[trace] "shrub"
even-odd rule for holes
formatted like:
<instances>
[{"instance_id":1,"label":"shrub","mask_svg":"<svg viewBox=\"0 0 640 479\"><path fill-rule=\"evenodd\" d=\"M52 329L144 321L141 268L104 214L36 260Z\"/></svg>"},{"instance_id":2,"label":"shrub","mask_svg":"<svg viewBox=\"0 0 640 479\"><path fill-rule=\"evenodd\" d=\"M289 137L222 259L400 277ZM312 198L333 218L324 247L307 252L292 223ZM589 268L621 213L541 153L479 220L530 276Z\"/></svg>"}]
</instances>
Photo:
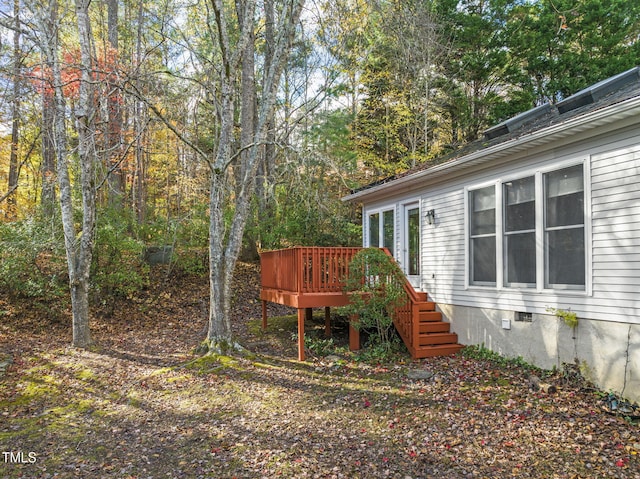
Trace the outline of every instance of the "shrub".
<instances>
[{"instance_id":1,"label":"shrub","mask_svg":"<svg viewBox=\"0 0 640 479\"><path fill-rule=\"evenodd\" d=\"M394 260L381 250L376 248L366 248L357 253L351 261L345 284L345 291L351 294L350 304L342 308L342 313L354 317L353 324L356 329L373 329L374 333L371 337L375 346L388 350L392 350L393 320L393 312L407 301L406 293L404 289L405 276Z\"/></svg>"},{"instance_id":2,"label":"shrub","mask_svg":"<svg viewBox=\"0 0 640 479\"><path fill-rule=\"evenodd\" d=\"M65 296L68 291L68 274L64 249L64 244L59 223L55 218L48 220L36 217L32 217L18 222L0 224L0 285L6 291L13 295L49 301Z\"/></svg>"},{"instance_id":3,"label":"shrub","mask_svg":"<svg viewBox=\"0 0 640 479\"><path fill-rule=\"evenodd\" d=\"M104 300L104 296L110 296L129 297L142 289L149 283L149 267L141 260L145 246L143 241L136 239L133 233L135 229L135 222L121 211L111 210L104 210L98 217L92 267L92 286L100 298Z\"/></svg>"}]
</instances>

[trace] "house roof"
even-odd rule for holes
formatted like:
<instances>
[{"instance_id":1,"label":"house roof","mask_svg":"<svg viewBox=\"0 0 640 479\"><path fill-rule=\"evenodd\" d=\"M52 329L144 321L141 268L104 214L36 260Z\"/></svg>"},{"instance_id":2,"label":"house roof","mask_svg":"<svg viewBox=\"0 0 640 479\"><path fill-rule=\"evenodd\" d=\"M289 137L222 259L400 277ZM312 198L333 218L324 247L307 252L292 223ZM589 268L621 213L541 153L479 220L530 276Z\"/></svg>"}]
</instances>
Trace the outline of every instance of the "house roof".
<instances>
[{"instance_id":1,"label":"house roof","mask_svg":"<svg viewBox=\"0 0 640 479\"><path fill-rule=\"evenodd\" d=\"M496 160L533 147L552 143L566 137L631 117L640 118L640 66L597 83L555 104L547 103L520 114L488 129L484 133L484 137L438 159L436 164L430 163L421 164L401 173L365 186L344 197L343 201L362 200L389 193L399 187L406 188L421 182L434 181L443 176L467 169L469 167Z\"/></svg>"}]
</instances>

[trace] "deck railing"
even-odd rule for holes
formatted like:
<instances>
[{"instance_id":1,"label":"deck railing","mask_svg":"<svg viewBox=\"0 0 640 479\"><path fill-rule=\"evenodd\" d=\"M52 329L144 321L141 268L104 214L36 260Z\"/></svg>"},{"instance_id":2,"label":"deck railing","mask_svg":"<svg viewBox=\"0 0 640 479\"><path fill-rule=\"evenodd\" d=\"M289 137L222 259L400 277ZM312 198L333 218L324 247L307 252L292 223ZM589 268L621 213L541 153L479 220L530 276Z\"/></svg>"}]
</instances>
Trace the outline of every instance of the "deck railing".
<instances>
[{"instance_id":1,"label":"deck railing","mask_svg":"<svg viewBox=\"0 0 640 479\"><path fill-rule=\"evenodd\" d=\"M344 280L348 272L349 264L354 256L361 248L325 247L296 247L285 249L261 252L262 289L282 291L300 295L324 293L342 293L344 288ZM424 293L417 293L406 278L403 285L406 296L406 301L394 311L393 321L409 349L417 347L413 342L418 338L419 318L419 304L426 300ZM383 248L388 255L392 256L388 249Z\"/></svg>"},{"instance_id":2,"label":"deck railing","mask_svg":"<svg viewBox=\"0 0 640 479\"><path fill-rule=\"evenodd\" d=\"M344 279L348 271L348 266L353 256L362 248L344 247L295 247L281 250L268 251L261 253L262 288L286 291L300 294L311 293L338 293L343 291Z\"/></svg>"}]
</instances>

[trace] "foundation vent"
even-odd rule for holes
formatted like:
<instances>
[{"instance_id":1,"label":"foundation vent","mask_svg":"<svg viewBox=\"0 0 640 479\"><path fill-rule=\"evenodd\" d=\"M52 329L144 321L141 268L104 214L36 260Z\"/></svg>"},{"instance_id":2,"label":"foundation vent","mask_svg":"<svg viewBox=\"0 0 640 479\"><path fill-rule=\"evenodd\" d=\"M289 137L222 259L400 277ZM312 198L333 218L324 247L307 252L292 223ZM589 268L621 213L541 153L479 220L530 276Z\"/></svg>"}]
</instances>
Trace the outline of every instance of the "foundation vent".
<instances>
[{"instance_id":1,"label":"foundation vent","mask_svg":"<svg viewBox=\"0 0 640 479\"><path fill-rule=\"evenodd\" d=\"M516 315L516 321L523 322L532 322L532 313L524 312L517 312Z\"/></svg>"}]
</instances>

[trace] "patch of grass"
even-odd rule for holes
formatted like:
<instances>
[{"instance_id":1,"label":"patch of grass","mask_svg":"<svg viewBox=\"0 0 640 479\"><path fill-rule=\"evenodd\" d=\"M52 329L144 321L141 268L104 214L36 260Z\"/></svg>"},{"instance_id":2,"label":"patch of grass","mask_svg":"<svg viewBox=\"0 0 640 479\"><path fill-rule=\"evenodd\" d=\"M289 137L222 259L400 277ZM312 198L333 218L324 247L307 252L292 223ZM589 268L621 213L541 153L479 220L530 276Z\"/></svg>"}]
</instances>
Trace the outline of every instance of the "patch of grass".
<instances>
[{"instance_id":1,"label":"patch of grass","mask_svg":"<svg viewBox=\"0 0 640 479\"><path fill-rule=\"evenodd\" d=\"M191 378L189 376L185 375L180 375L182 376L178 376L167 378L167 383L174 383L187 381Z\"/></svg>"},{"instance_id":2,"label":"patch of grass","mask_svg":"<svg viewBox=\"0 0 640 479\"><path fill-rule=\"evenodd\" d=\"M541 372L541 369L527 362L520 356L516 358L508 358L487 348L483 345L476 345L466 346L461 352L462 356L468 359L484 360L492 363L500 367L506 367L510 368L514 367L523 369L532 372Z\"/></svg>"},{"instance_id":3,"label":"patch of grass","mask_svg":"<svg viewBox=\"0 0 640 479\"><path fill-rule=\"evenodd\" d=\"M336 353L336 347L337 347L333 338L324 338L314 337L309 335L305 335L305 346L309 351L318 356L327 356Z\"/></svg>"},{"instance_id":4,"label":"patch of grass","mask_svg":"<svg viewBox=\"0 0 640 479\"><path fill-rule=\"evenodd\" d=\"M193 360L181 366L188 370L192 371L198 374L203 375L223 372L229 369L238 370L242 370L244 369L239 359L231 356L211 353L208 353Z\"/></svg>"},{"instance_id":5,"label":"patch of grass","mask_svg":"<svg viewBox=\"0 0 640 479\"><path fill-rule=\"evenodd\" d=\"M402 342L397 338L385 344L381 344L376 342L366 344L362 349L353 353L355 361L374 364L402 362L409 357L408 351Z\"/></svg>"},{"instance_id":6,"label":"patch of grass","mask_svg":"<svg viewBox=\"0 0 640 479\"><path fill-rule=\"evenodd\" d=\"M266 332L270 334L275 332L296 331L297 329L297 315L286 315L280 316L269 317L268 319ZM257 319L248 322L248 329L250 333L259 336L265 334L262 328L262 321Z\"/></svg>"},{"instance_id":7,"label":"patch of grass","mask_svg":"<svg viewBox=\"0 0 640 479\"><path fill-rule=\"evenodd\" d=\"M87 380L94 379L95 375L93 371L88 369L83 369L75 373L76 378L82 380Z\"/></svg>"}]
</instances>

